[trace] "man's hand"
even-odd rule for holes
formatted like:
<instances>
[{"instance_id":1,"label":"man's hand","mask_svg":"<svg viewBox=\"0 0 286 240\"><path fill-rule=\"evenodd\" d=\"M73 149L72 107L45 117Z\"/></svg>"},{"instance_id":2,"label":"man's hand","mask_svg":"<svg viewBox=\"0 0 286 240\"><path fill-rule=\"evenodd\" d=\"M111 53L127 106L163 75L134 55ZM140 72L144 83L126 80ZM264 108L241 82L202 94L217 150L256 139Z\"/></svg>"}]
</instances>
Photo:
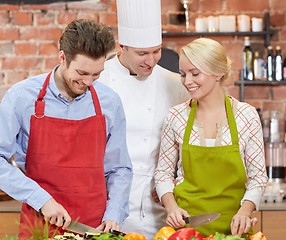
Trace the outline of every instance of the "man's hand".
<instances>
[{"instance_id":1,"label":"man's hand","mask_svg":"<svg viewBox=\"0 0 286 240\"><path fill-rule=\"evenodd\" d=\"M122 232L122 230L120 226L114 221L110 220L107 220L105 221L97 227L97 229L105 232L108 233L110 229Z\"/></svg>"},{"instance_id":2,"label":"man's hand","mask_svg":"<svg viewBox=\"0 0 286 240\"><path fill-rule=\"evenodd\" d=\"M41 209L41 211L44 216L45 220L49 222L51 224L55 224L55 225L60 227L63 226L62 228L65 230L70 224L71 222L71 218L63 206L58 203L52 198L51 199L47 201Z\"/></svg>"}]
</instances>

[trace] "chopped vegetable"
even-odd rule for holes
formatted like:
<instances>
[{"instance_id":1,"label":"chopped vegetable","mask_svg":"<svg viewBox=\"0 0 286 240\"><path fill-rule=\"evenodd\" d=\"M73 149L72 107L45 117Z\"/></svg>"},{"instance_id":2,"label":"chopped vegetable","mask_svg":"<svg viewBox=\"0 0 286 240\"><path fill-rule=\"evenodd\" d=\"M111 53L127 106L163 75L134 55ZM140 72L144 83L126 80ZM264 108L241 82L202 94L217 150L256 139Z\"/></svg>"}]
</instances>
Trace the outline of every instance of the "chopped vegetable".
<instances>
[{"instance_id":1,"label":"chopped vegetable","mask_svg":"<svg viewBox=\"0 0 286 240\"><path fill-rule=\"evenodd\" d=\"M252 240L267 240L267 239L263 233L259 231L260 232L255 233L255 234L250 236L249 239Z\"/></svg>"},{"instance_id":2,"label":"chopped vegetable","mask_svg":"<svg viewBox=\"0 0 286 240\"><path fill-rule=\"evenodd\" d=\"M119 235L117 235L109 233L102 233L99 235L95 235L88 239L91 240L123 240L123 236Z\"/></svg>"},{"instance_id":3,"label":"chopped vegetable","mask_svg":"<svg viewBox=\"0 0 286 240\"><path fill-rule=\"evenodd\" d=\"M175 233L176 230L175 229L171 227L165 226L166 227L162 227L159 231L160 232L156 233L153 240L166 240L174 233Z\"/></svg>"},{"instance_id":4,"label":"chopped vegetable","mask_svg":"<svg viewBox=\"0 0 286 240\"><path fill-rule=\"evenodd\" d=\"M220 233L216 233L213 238L213 240L245 240L245 239L240 237L236 235L227 235Z\"/></svg>"},{"instance_id":5,"label":"chopped vegetable","mask_svg":"<svg viewBox=\"0 0 286 240\"><path fill-rule=\"evenodd\" d=\"M68 240L66 239L73 240L82 240L82 238L78 235L76 235L72 233L66 233L68 232L64 233L64 235L57 235L52 238L52 239L57 240Z\"/></svg>"},{"instance_id":6,"label":"chopped vegetable","mask_svg":"<svg viewBox=\"0 0 286 240\"><path fill-rule=\"evenodd\" d=\"M204 236L203 240L212 240L214 237L214 235L209 235L211 236L205 237Z\"/></svg>"}]
</instances>

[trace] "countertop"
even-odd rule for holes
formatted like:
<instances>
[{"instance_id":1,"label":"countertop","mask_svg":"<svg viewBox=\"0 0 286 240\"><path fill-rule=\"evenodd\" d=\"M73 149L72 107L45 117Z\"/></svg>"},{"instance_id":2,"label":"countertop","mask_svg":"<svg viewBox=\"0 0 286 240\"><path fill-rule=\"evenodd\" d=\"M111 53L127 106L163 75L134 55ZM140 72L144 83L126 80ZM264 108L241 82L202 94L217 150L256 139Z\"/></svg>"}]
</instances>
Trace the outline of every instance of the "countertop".
<instances>
[{"instance_id":1,"label":"countertop","mask_svg":"<svg viewBox=\"0 0 286 240\"><path fill-rule=\"evenodd\" d=\"M0 212L20 212L22 203L15 200L10 200L8 201L0 201ZM285 200L281 203L262 203L260 207L260 210L265 211L286 211L286 200Z\"/></svg>"},{"instance_id":2,"label":"countertop","mask_svg":"<svg viewBox=\"0 0 286 240\"><path fill-rule=\"evenodd\" d=\"M10 200L6 201L0 201L0 212L21 212L21 209L22 203L18 201L14 200Z\"/></svg>"}]
</instances>

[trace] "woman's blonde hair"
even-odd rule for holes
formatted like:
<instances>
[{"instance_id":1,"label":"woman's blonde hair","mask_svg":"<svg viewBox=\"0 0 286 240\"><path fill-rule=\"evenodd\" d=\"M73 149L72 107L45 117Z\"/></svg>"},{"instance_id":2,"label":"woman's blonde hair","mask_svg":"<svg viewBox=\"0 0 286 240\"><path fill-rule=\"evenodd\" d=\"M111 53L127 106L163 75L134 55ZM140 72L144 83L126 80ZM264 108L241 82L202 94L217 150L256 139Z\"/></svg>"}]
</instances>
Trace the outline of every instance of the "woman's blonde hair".
<instances>
[{"instance_id":1,"label":"woman's blonde hair","mask_svg":"<svg viewBox=\"0 0 286 240\"><path fill-rule=\"evenodd\" d=\"M187 57L195 67L205 74L210 75L217 76L221 76L221 82L222 82L229 78L231 73L231 60L227 57L226 52L223 46L218 42L214 40L206 38L200 38L191 42L183 47L180 54L184 53Z\"/></svg>"}]
</instances>

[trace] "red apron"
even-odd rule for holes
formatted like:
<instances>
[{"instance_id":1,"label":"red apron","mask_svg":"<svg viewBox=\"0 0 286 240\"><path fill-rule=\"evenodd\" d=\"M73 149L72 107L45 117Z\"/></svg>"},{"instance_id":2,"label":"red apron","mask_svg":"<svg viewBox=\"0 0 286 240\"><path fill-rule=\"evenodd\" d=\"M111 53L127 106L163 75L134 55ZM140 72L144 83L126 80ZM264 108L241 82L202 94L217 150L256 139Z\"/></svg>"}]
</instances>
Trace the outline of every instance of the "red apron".
<instances>
[{"instance_id":1,"label":"red apron","mask_svg":"<svg viewBox=\"0 0 286 240\"><path fill-rule=\"evenodd\" d=\"M29 141L26 158L26 175L37 182L41 187L51 194L51 196L67 210L73 220L77 220L92 227L96 227L100 224L106 208L107 195L106 190L106 185L104 173L104 157L106 145L106 127L105 118L102 114L98 98L93 86L89 88L93 99L96 115L80 120L72 120L49 117L44 115L45 101L43 101L50 78L51 72L47 77L37 99L35 106L35 115L31 116ZM44 218L37 213L33 208L26 204L23 204L21 215L21 221L19 233L19 239L28 239L31 235L31 229L37 224L36 228L43 228L45 224ZM50 237L57 227L54 225L48 228L51 230ZM62 229L59 233L63 233Z\"/></svg>"}]
</instances>

